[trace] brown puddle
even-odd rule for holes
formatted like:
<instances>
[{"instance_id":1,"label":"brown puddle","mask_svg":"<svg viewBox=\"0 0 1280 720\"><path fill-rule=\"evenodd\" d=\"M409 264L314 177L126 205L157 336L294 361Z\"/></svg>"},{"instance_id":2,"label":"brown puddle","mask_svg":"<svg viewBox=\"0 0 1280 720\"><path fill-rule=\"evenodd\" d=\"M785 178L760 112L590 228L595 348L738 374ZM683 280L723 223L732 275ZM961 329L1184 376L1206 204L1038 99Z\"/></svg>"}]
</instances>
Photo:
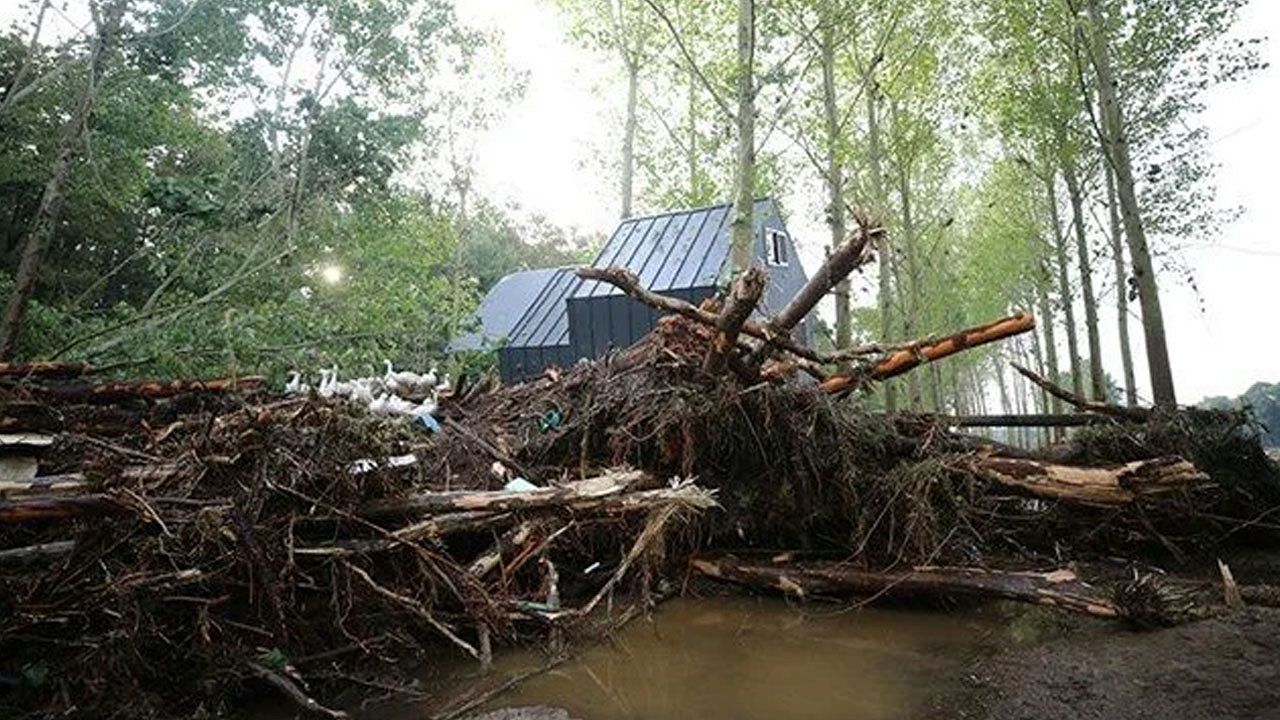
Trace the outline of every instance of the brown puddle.
<instances>
[{"instance_id":1,"label":"brown puddle","mask_svg":"<svg viewBox=\"0 0 1280 720\"><path fill-rule=\"evenodd\" d=\"M571 661L529 679L485 706L481 710L536 705L563 708L580 720L626 720L792 718L867 720L921 717L931 714L929 702L961 683L964 669L977 655L1012 641L1008 617L995 606L943 610L866 608L846 609L815 604L795 606L774 597L679 598L662 605L651 620L636 620L618 634L615 642L579 650ZM496 664L494 680L536 666L542 658L530 653L503 653ZM427 716L438 707L403 708L374 716L386 720ZM440 686L436 697L449 696L450 686L469 685L474 675Z\"/></svg>"}]
</instances>

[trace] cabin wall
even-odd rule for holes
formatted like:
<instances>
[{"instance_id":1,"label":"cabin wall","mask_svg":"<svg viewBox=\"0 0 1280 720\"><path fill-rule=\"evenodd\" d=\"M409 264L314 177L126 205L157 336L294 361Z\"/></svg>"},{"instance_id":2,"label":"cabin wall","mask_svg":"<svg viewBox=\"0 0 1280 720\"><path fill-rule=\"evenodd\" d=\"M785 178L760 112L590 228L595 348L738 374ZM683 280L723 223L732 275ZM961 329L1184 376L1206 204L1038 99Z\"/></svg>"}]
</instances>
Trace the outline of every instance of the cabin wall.
<instances>
[{"instance_id":1,"label":"cabin wall","mask_svg":"<svg viewBox=\"0 0 1280 720\"><path fill-rule=\"evenodd\" d=\"M660 315L658 311L639 302L627 295L617 294L584 298L573 298L568 301L570 340L570 351L574 359L599 357L610 350L628 347L649 332L655 326ZM663 294L697 304L715 292L713 287L668 290Z\"/></svg>"}]
</instances>

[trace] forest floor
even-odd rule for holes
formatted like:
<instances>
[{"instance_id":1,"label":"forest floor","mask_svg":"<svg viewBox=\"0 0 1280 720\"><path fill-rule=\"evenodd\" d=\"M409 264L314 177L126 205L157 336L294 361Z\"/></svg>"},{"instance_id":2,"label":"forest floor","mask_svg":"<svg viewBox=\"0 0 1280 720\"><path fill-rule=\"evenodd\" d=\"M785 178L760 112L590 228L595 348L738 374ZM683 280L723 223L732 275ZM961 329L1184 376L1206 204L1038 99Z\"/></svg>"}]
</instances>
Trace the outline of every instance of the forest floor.
<instances>
[{"instance_id":1,"label":"forest floor","mask_svg":"<svg viewBox=\"0 0 1280 720\"><path fill-rule=\"evenodd\" d=\"M1139 635L1115 629L1084 632L1029 648L1006 651L977 662L968 679L971 686L966 697L961 699L959 717L1010 720L1044 720L1069 717L1087 720L1178 718L1182 720L1235 719L1280 719L1280 610L1251 608L1229 615Z\"/></svg>"}]
</instances>

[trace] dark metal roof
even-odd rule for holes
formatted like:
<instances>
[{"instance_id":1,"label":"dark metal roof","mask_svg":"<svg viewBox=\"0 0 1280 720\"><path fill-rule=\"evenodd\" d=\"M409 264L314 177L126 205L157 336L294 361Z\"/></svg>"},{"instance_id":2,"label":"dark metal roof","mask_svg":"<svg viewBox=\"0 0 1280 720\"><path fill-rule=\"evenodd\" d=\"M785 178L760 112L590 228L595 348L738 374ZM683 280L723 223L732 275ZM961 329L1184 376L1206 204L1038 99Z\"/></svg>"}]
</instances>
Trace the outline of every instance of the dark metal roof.
<instances>
[{"instance_id":1,"label":"dark metal roof","mask_svg":"<svg viewBox=\"0 0 1280 720\"><path fill-rule=\"evenodd\" d=\"M548 282L559 271L556 267L515 272L500 279L486 294L475 314L479 327L454 339L449 343L448 350L452 352L467 350L479 350L498 346L508 337L528 308L545 288Z\"/></svg>"},{"instance_id":2,"label":"dark metal roof","mask_svg":"<svg viewBox=\"0 0 1280 720\"><path fill-rule=\"evenodd\" d=\"M732 208L728 203L706 207L626 219L618 227L592 264L596 268L623 266L637 274L645 287L656 292L671 293L697 289L710 289L718 284L729 256ZM568 346L570 342L568 301L622 295L621 291L605 283L581 280L568 268L555 269L534 300L516 306L523 313L509 334L506 348ZM763 252L761 229L766 223L781 226L776 206L770 198L756 200L753 213L756 255ZM780 281L771 283L770 293L795 293L790 274L796 274L803 285L803 271L796 261L791 268L773 268ZM614 344L624 339L617 337Z\"/></svg>"},{"instance_id":3,"label":"dark metal roof","mask_svg":"<svg viewBox=\"0 0 1280 720\"><path fill-rule=\"evenodd\" d=\"M593 263L594 267L622 266L637 274L643 286L656 292L717 285L729 254L732 212L730 203L623 220ZM572 294L574 299L621 294L619 290L605 283L586 281ZM773 200L764 198L756 200L753 210L755 230L757 234L765 216L776 213Z\"/></svg>"},{"instance_id":4,"label":"dark metal roof","mask_svg":"<svg viewBox=\"0 0 1280 720\"><path fill-rule=\"evenodd\" d=\"M568 345L569 333L566 301L582 282L570 268L555 269L539 294L532 302L524 306L525 310L508 339L507 347L525 347L559 345Z\"/></svg>"}]
</instances>

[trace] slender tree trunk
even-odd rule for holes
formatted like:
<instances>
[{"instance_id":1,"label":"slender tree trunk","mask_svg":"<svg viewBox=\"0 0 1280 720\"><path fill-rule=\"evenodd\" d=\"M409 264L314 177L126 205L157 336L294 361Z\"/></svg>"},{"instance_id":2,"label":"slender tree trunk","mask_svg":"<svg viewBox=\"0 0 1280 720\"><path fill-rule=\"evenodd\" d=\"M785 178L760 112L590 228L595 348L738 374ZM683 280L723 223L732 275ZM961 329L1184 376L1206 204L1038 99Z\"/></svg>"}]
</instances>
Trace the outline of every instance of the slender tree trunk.
<instances>
[{"instance_id":1,"label":"slender tree trunk","mask_svg":"<svg viewBox=\"0 0 1280 720\"><path fill-rule=\"evenodd\" d=\"M898 291L899 307L903 309L902 316L903 337L917 337L917 314L920 307L918 273L915 251L915 230L912 204L910 162L904 159L899 164L899 191L901 203L902 229L900 244L903 250L902 258L905 271L898 279ZM920 383L919 375L913 373L907 377L908 393L908 406L914 411L919 411L921 402Z\"/></svg>"},{"instance_id":2,"label":"slender tree trunk","mask_svg":"<svg viewBox=\"0 0 1280 720\"><path fill-rule=\"evenodd\" d=\"M1098 0L1085 0L1092 26L1093 58L1102 112L1102 143L1116 176L1116 186L1124 229L1137 282L1154 404L1168 406L1176 405L1176 397L1157 282L1138 204L1123 111L1118 97L1119 92L1111 65L1106 30Z\"/></svg>"},{"instance_id":3,"label":"slender tree trunk","mask_svg":"<svg viewBox=\"0 0 1280 720\"><path fill-rule=\"evenodd\" d=\"M830 11L823 19L821 31L821 57L827 160L828 220L831 231L831 248L834 252L845 240L846 230L843 191L844 182L839 150L840 145L839 122L835 78L834 25ZM848 348L852 342L852 327L850 309L850 283L846 276L834 288L836 333L835 342L838 349Z\"/></svg>"},{"instance_id":4,"label":"slender tree trunk","mask_svg":"<svg viewBox=\"0 0 1280 720\"><path fill-rule=\"evenodd\" d=\"M882 154L879 121L879 90L873 78L868 78L866 94L869 151L868 166L870 172L873 216L879 220L885 217L884 199L885 195L882 166ZM894 254L889 242L881 242L879 269L879 304L882 340L893 340L895 327L893 295L894 290L892 280L895 275ZM885 382L884 387L884 408L887 413L895 412L897 403L895 382Z\"/></svg>"},{"instance_id":5,"label":"slender tree trunk","mask_svg":"<svg viewBox=\"0 0 1280 720\"><path fill-rule=\"evenodd\" d=\"M1046 286L1051 282L1046 270L1045 277L1036 283L1037 301L1041 318L1041 323L1044 333L1044 348L1046 377L1058 378L1059 366L1057 351L1055 326L1056 322ZM1062 413L1062 404L1060 399L1052 398L1052 412L1057 413Z\"/></svg>"},{"instance_id":6,"label":"slender tree trunk","mask_svg":"<svg viewBox=\"0 0 1280 720\"><path fill-rule=\"evenodd\" d=\"M690 206L700 204L698 175L699 171L699 164L698 159L699 147L697 131L698 110L697 103L697 89L698 83L695 70L690 69L688 73L688 97L687 156L686 160L688 172L688 197Z\"/></svg>"},{"instance_id":7,"label":"slender tree trunk","mask_svg":"<svg viewBox=\"0 0 1280 720\"><path fill-rule=\"evenodd\" d=\"M59 147L35 217L25 239L19 264L14 279L14 286L6 307L0 332L0 360L6 361L12 357L23 328L26 310L39 278L44 252L55 236L65 202L74 162L83 146L90 129L92 111L99 85L105 69L107 56L119 30L128 0L116 0L107 6L103 17L95 18L98 22L97 31L91 45L86 79L70 118L65 125Z\"/></svg>"},{"instance_id":8,"label":"slender tree trunk","mask_svg":"<svg viewBox=\"0 0 1280 720\"><path fill-rule=\"evenodd\" d=\"M1137 406L1137 399L1135 377L1128 323L1128 283L1125 266L1123 233L1121 228L1120 213L1116 198L1114 174L1109 163L1103 162L1108 193L1107 200L1110 225L1110 241L1115 273L1117 320L1126 402L1130 406Z\"/></svg>"},{"instance_id":9,"label":"slender tree trunk","mask_svg":"<svg viewBox=\"0 0 1280 720\"><path fill-rule=\"evenodd\" d=\"M1089 349L1089 373L1092 398L1098 401L1106 401L1106 389L1101 356L1099 323L1084 216L1082 191L1074 161L1066 158L1063 162L1063 172L1069 194L1075 231L1075 241L1081 278L1080 282L1084 303L1086 336Z\"/></svg>"},{"instance_id":10,"label":"slender tree trunk","mask_svg":"<svg viewBox=\"0 0 1280 720\"><path fill-rule=\"evenodd\" d=\"M1078 337L1070 281L1068 271L1069 265L1065 238L1061 225L1054 182L1051 178L1048 183L1048 189L1054 234L1060 301L1063 311L1069 356L1073 391L1078 395L1083 396L1083 375L1078 345Z\"/></svg>"},{"instance_id":11,"label":"slender tree trunk","mask_svg":"<svg viewBox=\"0 0 1280 720\"><path fill-rule=\"evenodd\" d=\"M627 101L622 148L622 161L620 182L621 206L621 218L631 217L633 213L633 194L635 158L635 140L637 129L637 110L639 71L639 64L630 58L626 58L627 78Z\"/></svg>"},{"instance_id":12,"label":"slender tree trunk","mask_svg":"<svg viewBox=\"0 0 1280 720\"><path fill-rule=\"evenodd\" d=\"M755 180L754 115L754 55L755 35L754 0L738 0L737 119L737 136L735 186L736 194L732 224L732 258L735 271L743 271L751 265L754 252L754 225L753 220Z\"/></svg>"}]
</instances>

